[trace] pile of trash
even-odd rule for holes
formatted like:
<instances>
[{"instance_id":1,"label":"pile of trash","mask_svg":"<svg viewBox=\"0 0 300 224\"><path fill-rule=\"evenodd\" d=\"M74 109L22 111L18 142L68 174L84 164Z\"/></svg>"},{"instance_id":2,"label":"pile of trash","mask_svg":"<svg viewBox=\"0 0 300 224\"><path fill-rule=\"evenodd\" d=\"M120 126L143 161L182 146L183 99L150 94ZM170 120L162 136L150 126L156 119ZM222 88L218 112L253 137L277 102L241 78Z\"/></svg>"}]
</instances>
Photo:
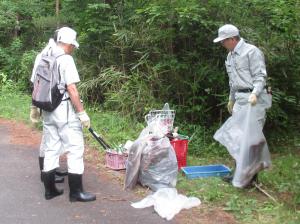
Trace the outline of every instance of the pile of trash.
<instances>
[{"instance_id":1,"label":"pile of trash","mask_svg":"<svg viewBox=\"0 0 300 224\"><path fill-rule=\"evenodd\" d=\"M169 105L166 103L163 109L158 111L159 110L151 111L145 118L147 123L147 127L143 129L138 138L134 142L129 151L126 169L126 176L124 186L125 189L131 189L138 183L149 188L154 191L164 187L176 187L178 169L176 155L168 138L167 135L173 128L173 124L175 116L175 112L169 109Z\"/></svg>"},{"instance_id":2,"label":"pile of trash","mask_svg":"<svg viewBox=\"0 0 300 224\"><path fill-rule=\"evenodd\" d=\"M124 185L124 189L133 189L137 183L150 188L154 192L139 202L132 203L133 208L143 208L151 206L154 206L155 211L162 217L171 220L180 210L189 208L200 205L200 199L193 197L189 198L183 195L177 193L176 187L178 170L177 158L169 139L176 136L176 134L172 135L175 115L175 111L170 109L168 103L166 103L162 110L152 110L144 117L147 125L142 131L137 139L133 143L129 149L126 167L126 175Z\"/></svg>"}]
</instances>

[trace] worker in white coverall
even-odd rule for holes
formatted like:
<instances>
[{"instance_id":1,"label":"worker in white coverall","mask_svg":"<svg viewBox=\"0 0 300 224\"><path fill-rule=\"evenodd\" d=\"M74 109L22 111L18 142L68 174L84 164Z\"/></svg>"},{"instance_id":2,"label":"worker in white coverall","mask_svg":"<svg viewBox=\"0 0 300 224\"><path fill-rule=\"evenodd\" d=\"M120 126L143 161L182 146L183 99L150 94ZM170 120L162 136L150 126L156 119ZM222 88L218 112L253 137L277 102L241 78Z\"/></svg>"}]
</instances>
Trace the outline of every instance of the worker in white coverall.
<instances>
[{"instance_id":1,"label":"worker in white coverall","mask_svg":"<svg viewBox=\"0 0 300 224\"><path fill-rule=\"evenodd\" d=\"M57 189L55 183L55 170L59 165L59 159L61 147L64 149L67 154L68 172L68 179L70 191L69 197L70 201L80 201L84 202L96 200L96 196L94 194L83 191L82 180L82 175L84 171L83 153L84 153L83 127L88 128L90 127L90 120L83 107L77 90L76 85L80 80L72 55L74 48L78 48L79 44L76 40L76 32L72 29L68 27L59 28L57 40L57 48L54 48L52 53L56 56L61 55L61 56L57 58L57 67L61 76L61 86L65 87L65 93L62 101L58 107L52 112L43 111L43 124L45 148L45 153L43 174L43 178L45 189L45 198L48 200L60 195L63 194L63 190Z\"/></svg>"},{"instance_id":2,"label":"worker in white coverall","mask_svg":"<svg viewBox=\"0 0 300 224\"><path fill-rule=\"evenodd\" d=\"M35 79L36 69L41 59L42 54L43 55L49 55L51 54L53 49L57 47L56 46L57 34L58 30L56 30L53 39L51 38L46 46L36 57L32 73L30 80L33 84ZM42 172L44 165L45 148L46 146L45 142L44 131L43 134L40 146L39 153L39 165L41 173L41 181L43 181L42 178ZM36 123L40 122L40 119L41 113L40 109L33 105L31 107L30 115L30 119L32 123ZM63 176L67 175L67 172L65 171L60 170L56 169L55 180L56 183L61 183L65 180ZM63 153L63 147L60 152Z\"/></svg>"},{"instance_id":3,"label":"worker in white coverall","mask_svg":"<svg viewBox=\"0 0 300 224\"><path fill-rule=\"evenodd\" d=\"M229 51L225 62L226 68L229 78L230 93L227 107L229 112L232 116L216 133L214 138L226 147L230 154L234 157L236 164L235 174L226 180L232 182L233 186L242 188L252 186L253 183L257 181L257 175L259 171L270 166L271 162L267 144L263 135L258 139L264 139L247 148L243 148L244 152L240 149L235 149L237 142L227 142L234 138L227 137L240 133L234 129L241 124L231 124L232 117L246 117L245 108L253 109L252 116L254 116L257 124L257 129L261 134L265 122L266 110L271 107L271 95L267 93L266 84L266 80L267 76L264 55L256 46L246 43L244 39L240 37L238 28L230 24L226 24L218 29L218 37L213 41L214 43L221 42L221 45ZM246 173L247 167L252 168L251 172ZM245 136L247 141L251 137L251 132L249 136ZM234 134L225 132L235 132ZM239 135L236 139L240 139Z\"/></svg>"}]
</instances>

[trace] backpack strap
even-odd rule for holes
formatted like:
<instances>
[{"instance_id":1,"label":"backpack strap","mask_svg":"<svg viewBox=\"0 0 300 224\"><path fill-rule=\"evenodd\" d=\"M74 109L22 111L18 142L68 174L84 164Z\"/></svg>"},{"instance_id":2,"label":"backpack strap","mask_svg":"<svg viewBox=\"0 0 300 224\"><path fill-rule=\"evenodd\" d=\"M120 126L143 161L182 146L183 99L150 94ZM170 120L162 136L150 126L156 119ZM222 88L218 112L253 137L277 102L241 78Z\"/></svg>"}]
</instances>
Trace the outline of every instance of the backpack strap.
<instances>
[{"instance_id":1,"label":"backpack strap","mask_svg":"<svg viewBox=\"0 0 300 224\"><path fill-rule=\"evenodd\" d=\"M59 84L61 81L60 66L61 65L58 65L57 70L58 68L59 80ZM62 56L67 55L64 53L62 54L58 54L60 55L55 56L56 61L57 59L58 58ZM68 97L64 99L61 101L65 101L70 100L70 97ZM64 96L67 91L67 86L65 83L65 89Z\"/></svg>"},{"instance_id":2,"label":"backpack strap","mask_svg":"<svg viewBox=\"0 0 300 224\"><path fill-rule=\"evenodd\" d=\"M61 78L60 69L60 65L56 68L58 69L59 79L59 84L61 82ZM64 55L67 55L64 53L60 54L55 56L55 57L56 62L58 58ZM66 86L65 85L65 87L66 87Z\"/></svg>"},{"instance_id":3,"label":"backpack strap","mask_svg":"<svg viewBox=\"0 0 300 224\"><path fill-rule=\"evenodd\" d=\"M58 55L54 55L56 59L64 55L67 55L64 53Z\"/></svg>"}]
</instances>

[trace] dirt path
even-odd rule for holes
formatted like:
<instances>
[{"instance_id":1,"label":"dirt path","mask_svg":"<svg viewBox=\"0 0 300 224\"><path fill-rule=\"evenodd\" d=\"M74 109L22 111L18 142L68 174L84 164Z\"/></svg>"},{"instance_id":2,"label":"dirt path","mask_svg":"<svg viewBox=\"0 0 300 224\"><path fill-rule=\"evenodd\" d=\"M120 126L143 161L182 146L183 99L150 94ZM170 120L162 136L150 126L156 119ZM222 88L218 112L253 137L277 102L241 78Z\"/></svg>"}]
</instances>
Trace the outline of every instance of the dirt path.
<instances>
[{"instance_id":1,"label":"dirt path","mask_svg":"<svg viewBox=\"0 0 300 224\"><path fill-rule=\"evenodd\" d=\"M146 188L137 187L134 191L128 192L123 190L122 187L125 171L116 172L105 168L104 163L103 155L100 155L99 151L92 148L86 147L85 156L85 171L84 180L86 189L97 194L97 201L90 203L69 203L67 199L68 191L67 183L60 184L59 187L64 188L65 192L63 196L47 201L43 197L43 186L39 180L39 174L37 157L41 137L41 133L35 129L22 123L3 119L0 118L0 133L3 137L0 141L1 151L6 150L12 151L11 155L16 154L14 159L22 160L22 163L31 162L23 166L28 168L27 178L23 178L27 185L30 179L31 191L26 195L35 199L30 211L36 211L37 214L23 214L26 210L20 201L15 201L15 205L20 207L16 210L23 209L19 216L7 214L2 215L6 209L0 213L1 218L3 216L6 221L0 223L12 223L13 218L21 221L16 223L86 223L146 223L174 223L195 224L199 223L210 224L215 224L219 223L226 224L236 223L232 215L225 212L220 208L210 208L205 205L202 205L196 208L181 211L171 222L168 222L158 216L154 211L152 207L140 210L134 209L130 206L130 201L137 201L143 198L148 193ZM16 179L10 176L2 169L0 175L10 179L18 186L22 178ZM57 222L44 221L44 218L59 211L60 216L54 216ZM5 205L5 200L0 202L0 211ZM62 166L66 166L64 156L61 160ZM2 190L8 186L0 186ZM31 222L27 222L29 218ZM1 164L6 164L0 161ZM22 195L22 200L25 200Z\"/></svg>"}]
</instances>

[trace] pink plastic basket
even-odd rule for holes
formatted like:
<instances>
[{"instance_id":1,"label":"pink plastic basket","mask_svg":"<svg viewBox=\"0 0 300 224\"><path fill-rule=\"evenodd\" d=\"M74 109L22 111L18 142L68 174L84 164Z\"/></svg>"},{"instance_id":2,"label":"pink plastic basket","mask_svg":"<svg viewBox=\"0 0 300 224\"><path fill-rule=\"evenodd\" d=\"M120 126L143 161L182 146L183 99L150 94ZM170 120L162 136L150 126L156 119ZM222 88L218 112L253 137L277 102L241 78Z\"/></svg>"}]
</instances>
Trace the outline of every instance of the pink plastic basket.
<instances>
[{"instance_id":1,"label":"pink plastic basket","mask_svg":"<svg viewBox=\"0 0 300 224\"><path fill-rule=\"evenodd\" d=\"M106 152L105 157L106 167L107 167L114 170L119 170L126 169L126 162L128 155L126 154L120 154L112 152Z\"/></svg>"}]
</instances>

